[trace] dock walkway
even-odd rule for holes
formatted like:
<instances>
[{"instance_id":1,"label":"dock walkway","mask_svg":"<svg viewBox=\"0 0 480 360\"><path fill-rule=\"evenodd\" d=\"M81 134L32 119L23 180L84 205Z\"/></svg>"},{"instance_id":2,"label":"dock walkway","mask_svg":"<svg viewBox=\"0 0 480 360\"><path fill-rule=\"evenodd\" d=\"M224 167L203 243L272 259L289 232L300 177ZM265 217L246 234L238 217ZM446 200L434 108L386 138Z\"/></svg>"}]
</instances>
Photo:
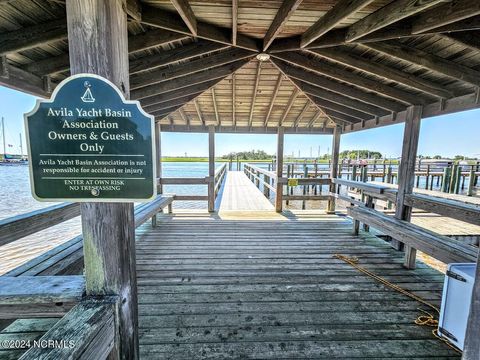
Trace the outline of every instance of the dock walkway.
<instances>
[{"instance_id":1,"label":"dock walkway","mask_svg":"<svg viewBox=\"0 0 480 360\"><path fill-rule=\"evenodd\" d=\"M419 262L417 270L407 270L402 267L403 255L367 232L358 237L352 235L350 221L343 217L311 211L276 213L259 211L248 220L229 212L225 218L222 214L182 213L159 216L159 227L152 229L148 223L139 228L137 234L137 276L138 280L140 353L142 359L202 359L367 358L459 358L458 354L431 336L431 329L415 325L413 321L419 314L419 304L383 286L332 256L337 253L358 257L361 265L438 305L441 295L443 275Z\"/></svg>"},{"instance_id":2,"label":"dock walkway","mask_svg":"<svg viewBox=\"0 0 480 360\"><path fill-rule=\"evenodd\" d=\"M218 201L218 207L219 211L260 211L275 210L272 204L248 178L242 171L229 171L227 174L224 186Z\"/></svg>"}]
</instances>

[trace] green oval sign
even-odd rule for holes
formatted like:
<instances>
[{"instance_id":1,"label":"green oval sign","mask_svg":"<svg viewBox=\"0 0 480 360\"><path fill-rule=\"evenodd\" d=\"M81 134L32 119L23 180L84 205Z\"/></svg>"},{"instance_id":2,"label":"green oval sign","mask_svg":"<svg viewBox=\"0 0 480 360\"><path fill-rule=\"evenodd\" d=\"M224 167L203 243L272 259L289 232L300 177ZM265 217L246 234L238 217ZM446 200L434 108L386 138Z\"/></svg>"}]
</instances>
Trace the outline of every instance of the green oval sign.
<instances>
[{"instance_id":1,"label":"green oval sign","mask_svg":"<svg viewBox=\"0 0 480 360\"><path fill-rule=\"evenodd\" d=\"M108 80L96 75L88 74L80 74L68 78L60 83L55 90L50 100L38 100L34 109L25 116L32 194L38 201L114 202L137 201L147 201L156 196L154 136L154 118L143 111L138 102L125 100L121 92Z\"/></svg>"}]
</instances>

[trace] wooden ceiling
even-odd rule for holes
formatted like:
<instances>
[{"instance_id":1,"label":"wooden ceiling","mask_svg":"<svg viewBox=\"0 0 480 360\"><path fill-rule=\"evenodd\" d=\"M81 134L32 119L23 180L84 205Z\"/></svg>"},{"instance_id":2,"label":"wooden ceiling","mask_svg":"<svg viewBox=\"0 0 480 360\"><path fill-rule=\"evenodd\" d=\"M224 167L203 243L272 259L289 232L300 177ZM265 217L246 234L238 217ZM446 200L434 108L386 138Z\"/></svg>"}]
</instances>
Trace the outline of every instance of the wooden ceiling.
<instances>
[{"instance_id":1,"label":"wooden ceiling","mask_svg":"<svg viewBox=\"0 0 480 360\"><path fill-rule=\"evenodd\" d=\"M284 126L287 133L331 133L334 126L339 124L346 132L403 122L408 105L423 105L423 118L480 107L480 1L466 0L255 0L213 0L208 1L180 0L127 0L126 7L128 14L131 98L139 100L146 111L154 115L164 131L206 131L211 124L220 132L275 132L278 126ZM48 96L57 84L70 74L64 0L0 0L0 84L40 96ZM257 59L258 53L263 55L262 61Z\"/></svg>"}]
</instances>

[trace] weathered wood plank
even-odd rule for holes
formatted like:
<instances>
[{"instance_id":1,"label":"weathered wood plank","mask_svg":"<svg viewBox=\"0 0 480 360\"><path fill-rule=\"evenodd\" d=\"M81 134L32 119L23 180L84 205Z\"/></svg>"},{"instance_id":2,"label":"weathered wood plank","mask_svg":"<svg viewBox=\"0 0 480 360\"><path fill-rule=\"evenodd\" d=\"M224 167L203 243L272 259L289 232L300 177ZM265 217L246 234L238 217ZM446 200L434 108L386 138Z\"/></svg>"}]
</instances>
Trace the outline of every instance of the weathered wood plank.
<instances>
[{"instance_id":1,"label":"weathered wood plank","mask_svg":"<svg viewBox=\"0 0 480 360\"><path fill-rule=\"evenodd\" d=\"M374 0L341 0L336 3L335 6L324 15L301 36L300 47L304 48L305 47L335 27L345 19L372 2Z\"/></svg>"},{"instance_id":2,"label":"weathered wood plank","mask_svg":"<svg viewBox=\"0 0 480 360\"><path fill-rule=\"evenodd\" d=\"M29 235L45 229L73 218L80 215L80 205L77 203L63 203L38 210L8 218L0 220L0 245L4 245Z\"/></svg>"},{"instance_id":3,"label":"weathered wood plank","mask_svg":"<svg viewBox=\"0 0 480 360\"><path fill-rule=\"evenodd\" d=\"M197 20L193 11L190 5L187 0L170 0L179 14L191 32L192 36L197 36Z\"/></svg>"},{"instance_id":4,"label":"weathered wood plank","mask_svg":"<svg viewBox=\"0 0 480 360\"><path fill-rule=\"evenodd\" d=\"M263 44L263 51L266 51L270 45L280 32L288 20L302 2L304 0L284 0L281 5L264 37Z\"/></svg>"},{"instance_id":5,"label":"weathered wood plank","mask_svg":"<svg viewBox=\"0 0 480 360\"><path fill-rule=\"evenodd\" d=\"M46 334L41 337L40 341L56 341L63 340L67 346L49 347L32 347L19 358L23 360L31 359L106 359L114 347L115 335L115 299L108 299L106 300L85 300L75 307L64 317L53 326ZM75 346L69 346L72 342Z\"/></svg>"},{"instance_id":6,"label":"weathered wood plank","mask_svg":"<svg viewBox=\"0 0 480 360\"><path fill-rule=\"evenodd\" d=\"M332 149L330 169L330 178L331 182L329 186L329 190L332 194L336 192L336 188L335 183L332 181L337 178L338 174L339 157L339 153L341 136L342 130L341 132L341 127L337 125L334 129L334 132L332 142ZM327 213L335 213L335 208L336 203L334 197L329 197L327 208Z\"/></svg>"}]
</instances>

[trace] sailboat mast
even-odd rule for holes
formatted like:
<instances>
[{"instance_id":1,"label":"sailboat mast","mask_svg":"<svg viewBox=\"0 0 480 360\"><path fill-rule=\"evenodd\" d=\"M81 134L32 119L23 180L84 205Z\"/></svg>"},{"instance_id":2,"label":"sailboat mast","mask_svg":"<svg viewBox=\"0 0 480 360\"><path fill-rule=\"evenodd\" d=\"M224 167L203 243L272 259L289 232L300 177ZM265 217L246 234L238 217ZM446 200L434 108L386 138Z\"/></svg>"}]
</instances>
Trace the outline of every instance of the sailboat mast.
<instances>
[{"instance_id":1,"label":"sailboat mast","mask_svg":"<svg viewBox=\"0 0 480 360\"><path fill-rule=\"evenodd\" d=\"M6 157L6 149L5 136L5 132L4 117L2 117L2 135L3 143L3 147L4 161Z\"/></svg>"}]
</instances>

